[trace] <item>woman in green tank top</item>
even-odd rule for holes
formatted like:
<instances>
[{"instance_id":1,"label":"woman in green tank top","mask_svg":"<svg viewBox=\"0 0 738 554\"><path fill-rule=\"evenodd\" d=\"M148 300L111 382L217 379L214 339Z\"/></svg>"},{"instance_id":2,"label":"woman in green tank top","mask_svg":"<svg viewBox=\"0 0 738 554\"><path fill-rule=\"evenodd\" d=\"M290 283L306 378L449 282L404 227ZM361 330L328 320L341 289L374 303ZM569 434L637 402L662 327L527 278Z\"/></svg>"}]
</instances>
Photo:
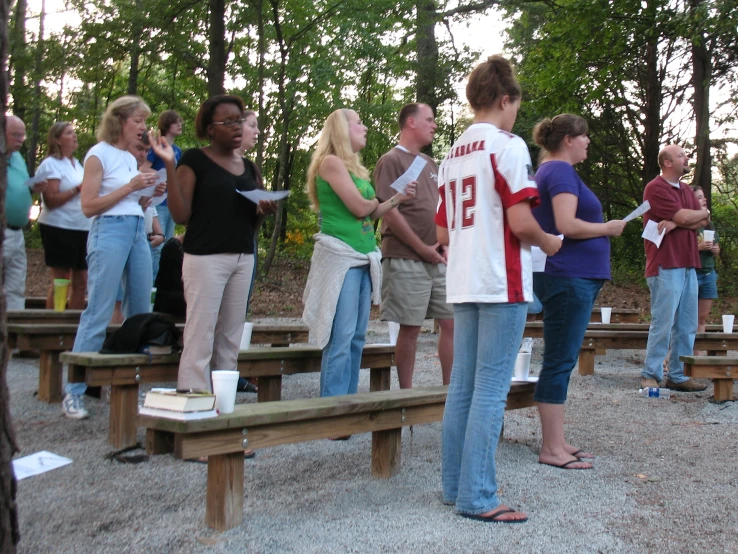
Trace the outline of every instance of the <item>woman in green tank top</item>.
<instances>
[{"instance_id":1,"label":"woman in green tank top","mask_svg":"<svg viewBox=\"0 0 738 554\"><path fill-rule=\"evenodd\" d=\"M377 200L366 168L362 165L358 152L365 146L367 130L354 110L340 109L329 114L321 134L307 174L308 192L313 208L321 213L321 232L315 236L316 242L304 298L305 308L303 318L310 328L311 342L323 348L321 371L321 396L352 394L357 391L360 363L369 317L371 298L378 304L381 279L381 254L376 245L373 221L415 194L415 182L408 185L404 194L397 194L383 204Z\"/></svg>"}]
</instances>

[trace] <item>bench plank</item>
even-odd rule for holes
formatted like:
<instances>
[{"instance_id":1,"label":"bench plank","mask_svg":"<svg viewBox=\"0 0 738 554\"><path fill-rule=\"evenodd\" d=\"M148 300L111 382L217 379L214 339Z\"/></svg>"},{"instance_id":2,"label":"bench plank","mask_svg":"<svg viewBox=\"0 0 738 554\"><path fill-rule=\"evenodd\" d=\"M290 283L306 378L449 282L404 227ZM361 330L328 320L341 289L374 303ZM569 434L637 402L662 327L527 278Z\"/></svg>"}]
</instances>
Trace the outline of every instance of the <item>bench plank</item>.
<instances>
[{"instance_id":1,"label":"bench plank","mask_svg":"<svg viewBox=\"0 0 738 554\"><path fill-rule=\"evenodd\" d=\"M684 363L684 374L690 377L711 379L714 387L714 400L717 402L722 402L734 400L733 390L734 386L734 379L738 373L738 358L725 356L680 356L680 360Z\"/></svg>"},{"instance_id":2,"label":"bench plank","mask_svg":"<svg viewBox=\"0 0 738 554\"><path fill-rule=\"evenodd\" d=\"M8 325L8 338L10 347L25 350L40 350L40 359L38 393L39 400L49 403L60 402L62 398L63 367L60 362L59 353L72 349L78 328L78 324L68 323L61 324L13 323ZM303 325L268 325L256 324L252 333L252 343L257 344L270 344L274 346L288 346L293 343L303 343L308 341L308 328ZM262 400L267 399L266 393L276 387L268 384ZM68 312L55 312L48 310L36 310L36 312L43 312L64 314ZM110 326L107 331L109 335L120 326ZM18 311L18 313L33 312L32 310ZM178 325L182 330L184 325Z\"/></svg>"},{"instance_id":3,"label":"bench plank","mask_svg":"<svg viewBox=\"0 0 738 554\"><path fill-rule=\"evenodd\" d=\"M153 357L137 354L111 355L95 353L83 353L63 352L59 358L68 365L68 382L84 382L89 386L111 386L111 409L108 441L118 449L134 445L136 441L136 405L127 395L138 396L138 387L142 383L176 382L179 364L179 353ZM280 400L282 375L320 371L321 350L314 347L274 347L270 348L255 348L239 352L237 369L242 377L259 377L258 402ZM370 387L385 384L389 386L391 368L394 364L394 345L367 345L362 355L361 367L371 369Z\"/></svg>"},{"instance_id":4,"label":"bench plank","mask_svg":"<svg viewBox=\"0 0 738 554\"><path fill-rule=\"evenodd\" d=\"M372 432L371 469L375 477L388 478L399 473L401 461L401 435L403 426L440 421L443 415L448 386L440 386L356 394L344 396L285 401L279 403L238 405L233 413L206 420L184 422L149 416L139 416L139 422L147 428L147 451L151 454L173 451L176 457L185 458L208 455L208 483L206 519L209 525L219 530L225 530L241 524L243 517L243 449L264 447L327 438L340 435ZM521 401L510 403L510 396L527 397L529 406L533 404L532 397L535 384L513 382L506 409L514 409Z\"/></svg>"}]
</instances>

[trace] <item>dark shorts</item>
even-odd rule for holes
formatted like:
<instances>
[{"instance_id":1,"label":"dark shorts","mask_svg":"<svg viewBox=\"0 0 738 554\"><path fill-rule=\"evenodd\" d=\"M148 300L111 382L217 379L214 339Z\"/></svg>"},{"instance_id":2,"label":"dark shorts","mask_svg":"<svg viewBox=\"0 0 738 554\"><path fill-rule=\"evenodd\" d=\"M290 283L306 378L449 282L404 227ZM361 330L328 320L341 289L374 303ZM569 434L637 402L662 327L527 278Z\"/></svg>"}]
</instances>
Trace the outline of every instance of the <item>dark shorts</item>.
<instances>
[{"instance_id":1,"label":"dark shorts","mask_svg":"<svg viewBox=\"0 0 738 554\"><path fill-rule=\"evenodd\" d=\"M698 271L696 272L698 285L698 299L714 299L718 298L718 294L717 283L718 275L714 269L707 273Z\"/></svg>"},{"instance_id":2,"label":"dark shorts","mask_svg":"<svg viewBox=\"0 0 738 554\"><path fill-rule=\"evenodd\" d=\"M47 225L39 223L40 232L44 249L45 264L52 268L82 270L87 269L87 264L86 260L88 231L72 230Z\"/></svg>"}]
</instances>

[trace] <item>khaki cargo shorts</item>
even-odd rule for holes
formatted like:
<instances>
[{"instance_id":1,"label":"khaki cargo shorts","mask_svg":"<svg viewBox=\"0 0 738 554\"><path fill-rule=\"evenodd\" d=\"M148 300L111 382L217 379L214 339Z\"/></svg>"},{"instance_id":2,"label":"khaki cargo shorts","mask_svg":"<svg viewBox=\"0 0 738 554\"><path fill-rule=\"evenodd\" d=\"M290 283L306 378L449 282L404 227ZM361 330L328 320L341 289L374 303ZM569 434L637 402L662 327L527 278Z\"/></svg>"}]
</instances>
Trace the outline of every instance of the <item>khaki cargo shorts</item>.
<instances>
[{"instance_id":1,"label":"khaki cargo shorts","mask_svg":"<svg viewBox=\"0 0 738 554\"><path fill-rule=\"evenodd\" d=\"M399 258L383 258L382 263L383 272L382 287L382 303L380 309L380 316L383 321L393 321L410 326L422 326L424 319L453 319L453 307L446 303L446 265Z\"/></svg>"}]
</instances>

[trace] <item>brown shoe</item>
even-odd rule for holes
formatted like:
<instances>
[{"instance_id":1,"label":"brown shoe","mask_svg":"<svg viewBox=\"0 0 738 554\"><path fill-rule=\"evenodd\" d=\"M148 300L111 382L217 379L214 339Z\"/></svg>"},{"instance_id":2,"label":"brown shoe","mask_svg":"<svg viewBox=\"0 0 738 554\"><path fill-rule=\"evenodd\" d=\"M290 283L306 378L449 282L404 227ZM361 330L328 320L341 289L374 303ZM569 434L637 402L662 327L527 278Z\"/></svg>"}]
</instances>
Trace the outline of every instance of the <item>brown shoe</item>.
<instances>
[{"instance_id":1,"label":"brown shoe","mask_svg":"<svg viewBox=\"0 0 738 554\"><path fill-rule=\"evenodd\" d=\"M672 390L684 392L695 392L704 391L707 387L707 385L702 384L692 379L687 380L687 381L679 383L674 383L668 380L666 381L664 387Z\"/></svg>"},{"instance_id":2,"label":"brown shoe","mask_svg":"<svg viewBox=\"0 0 738 554\"><path fill-rule=\"evenodd\" d=\"M645 389L646 388L659 388L659 386L658 382L654 379L650 378L646 379L645 378L641 380L641 388Z\"/></svg>"}]
</instances>

